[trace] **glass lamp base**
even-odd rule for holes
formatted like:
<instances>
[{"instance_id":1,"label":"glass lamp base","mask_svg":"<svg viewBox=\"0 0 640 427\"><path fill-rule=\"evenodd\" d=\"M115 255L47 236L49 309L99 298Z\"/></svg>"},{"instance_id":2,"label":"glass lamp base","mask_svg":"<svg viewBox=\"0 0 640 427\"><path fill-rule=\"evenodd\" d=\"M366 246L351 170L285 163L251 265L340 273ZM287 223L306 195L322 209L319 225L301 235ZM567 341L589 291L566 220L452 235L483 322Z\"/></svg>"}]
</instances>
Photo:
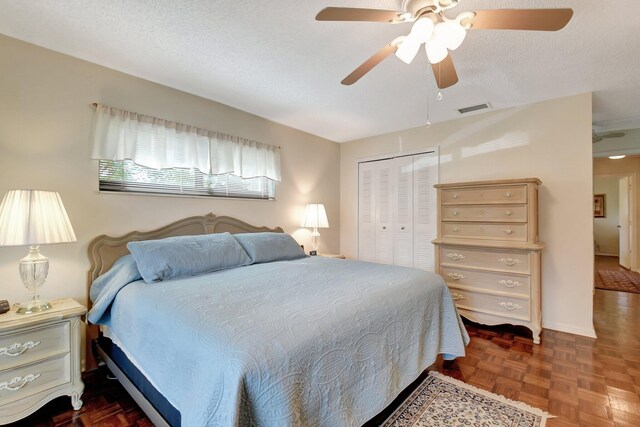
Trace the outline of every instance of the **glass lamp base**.
<instances>
[{"instance_id":1,"label":"glass lamp base","mask_svg":"<svg viewBox=\"0 0 640 427\"><path fill-rule=\"evenodd\" d=\"M41 299L36 301L30 301L20 304L17 310L17 314L30 314L42 312L48 310L52 308L51 304L45 300Z\"/></svg>"}]
</instances>

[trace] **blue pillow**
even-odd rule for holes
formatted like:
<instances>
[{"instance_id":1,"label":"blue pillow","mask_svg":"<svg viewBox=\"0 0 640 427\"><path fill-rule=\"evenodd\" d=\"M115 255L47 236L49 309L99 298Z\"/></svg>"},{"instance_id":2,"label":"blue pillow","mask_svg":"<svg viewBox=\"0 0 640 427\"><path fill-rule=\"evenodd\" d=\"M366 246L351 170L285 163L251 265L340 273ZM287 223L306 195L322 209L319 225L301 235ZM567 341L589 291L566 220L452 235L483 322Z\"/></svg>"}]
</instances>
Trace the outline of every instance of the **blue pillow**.
<instances>
[{"instance_id":1,"label":"blue pillow","mask_svg":"<svg viewBox=\"0 0 640 427\"><path fill-rule=\"evenodd\" d=\"M170 237L166 239L129 242L127 247L135 259L141 275L145 282L150 283L179 277L192 275L251 264L251 259L230 233Z\"/></svg>"},{"instance_id":2,"label":"blue pillow","mask_svg":"<svg viewBox=\"0 0 640 427\"><path fill-rule=\"evenodd\" d=\"M242 233L233 235L244 249L251 259L253 263L263 263L275 261L292 260L306 257L305 253L299 244L288 234L280 233L265 232L263 233Z\"/></svg>"}]
</instances>

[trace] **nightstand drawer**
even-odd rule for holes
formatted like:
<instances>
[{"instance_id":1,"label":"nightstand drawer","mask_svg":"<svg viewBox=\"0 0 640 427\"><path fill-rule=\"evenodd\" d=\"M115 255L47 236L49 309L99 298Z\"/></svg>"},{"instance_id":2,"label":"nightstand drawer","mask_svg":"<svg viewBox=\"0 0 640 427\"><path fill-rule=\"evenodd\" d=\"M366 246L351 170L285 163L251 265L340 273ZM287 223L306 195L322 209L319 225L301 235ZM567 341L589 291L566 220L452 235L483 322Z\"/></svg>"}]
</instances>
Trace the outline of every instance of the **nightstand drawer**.
<instances>
[{"instance_id":1,"label":"nightstand drawer","mask_svg":"<svg viewBox=\"0 0 640 427\"><path fill-rule=\"evenodd\" d=\"M67 354L62 356L0 372L0 405L4 405L66 383L70 383L70 355Z\"/></svg>"},{"instance_id":2,"label":"nightstand drawer","mask_svg":"<svg viewBox=\"0 0 640 427\"><path fill-rule=\"evenodd\" d=\"M0 336L0 371L4 371L11 368L40 360L56 355L66 353L70 351L70 328L69 321L62 322L42 327L35 327Z\"/></svg>"}]
</instances>

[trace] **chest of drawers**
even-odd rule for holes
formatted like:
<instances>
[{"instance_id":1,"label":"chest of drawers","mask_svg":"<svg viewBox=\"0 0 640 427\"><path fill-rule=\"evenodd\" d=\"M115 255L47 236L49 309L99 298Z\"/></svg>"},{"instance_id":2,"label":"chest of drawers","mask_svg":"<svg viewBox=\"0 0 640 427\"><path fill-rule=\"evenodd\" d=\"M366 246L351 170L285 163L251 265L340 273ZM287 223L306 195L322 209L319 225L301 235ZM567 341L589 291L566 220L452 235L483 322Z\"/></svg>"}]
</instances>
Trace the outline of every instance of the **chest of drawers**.
<instances>
[{"instance_id":1,"label":"chest of drawers","mask_svg":"<svg viewBox=\"0 0 640 427\"><path fill-rule=\"evenodd\" d=\"M84 385L80 377L80 330L81 316L87 311L84 307L71 298L52 301L52 309L37 314L25 315L18 314L13 310L0 316L0 424L7 424L26 417L54 398L65 395L70 396L74 409L80 409L82 402L80 398L84 389Z\"/></svg>"},{"instance_id":2,"label":"chest of drawers","mask_svg":"<svg viewBox=\"0 0 640 427\"><path fill-rule=\"evenodd\" d=\"M541 265L540 256L543 246L538 239L538 186L542 183L536 178L527 179L441 184L436 185L438 196L438 238L433 242L436 246L436 269L444 278L461 315L475 322L492 325L508 323L528 327L532 331L534 343L540 343L541 321Z\"/></svg>"}]
</instances>

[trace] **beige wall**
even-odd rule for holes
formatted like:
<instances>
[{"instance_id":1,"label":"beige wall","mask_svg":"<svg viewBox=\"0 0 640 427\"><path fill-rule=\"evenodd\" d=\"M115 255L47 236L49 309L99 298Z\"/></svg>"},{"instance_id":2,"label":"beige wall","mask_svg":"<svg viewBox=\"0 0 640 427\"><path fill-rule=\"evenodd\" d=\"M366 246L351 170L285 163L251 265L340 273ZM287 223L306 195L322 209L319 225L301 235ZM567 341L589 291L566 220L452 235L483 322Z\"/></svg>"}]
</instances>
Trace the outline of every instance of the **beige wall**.
<instances>
[{"instance_id":1,"label":"beige wall","mask_svg":"<svg viewBox=\"0 0 640 427\"><path fill-rule=\"evenodd\" d=\"M310 243L310 230L298 228L305 204L309 202L325 203L331 228L322 231L321 250L338 253L339 249L339 148L337 144L208 100L2 36L0 36L0 178L0 198L10 189L35 188L55 190L60 193L78 237L77 243L43 247L43 253L50 257L50 272L43 294L50 298L68 296L86 302L87 245L91 239L101 234L119 235L132 230L149 230L184 217L212 212L219 215L231 215L253 224L282 227L306 246ZM258 201L107 194L98 194L97 162L90 159L90 134L93 112L89 104L99 102L230 134L282 146L282 182L277 186L277 201ZM18 260L26 254L27 247L0 247L1 298L13 303L22 300L26 295L18 274Z\"/></svg>"},{"instance_id":2,"label":"beige wall","mask_svg":"<svg viewBox=\"0 0 640 427\"><path fill-rule=\"evenodd\" d=\"M422 127L341 144L341 252L350 257L357 257L357 160L366 157L418 150L437 146L441 148L440 182L447 182L510 178L537 177L541 179L539 219L540 239L547 245L543 255L543 327L592 336L594 332L592 321L593 257L591 114L591 93L521 107L487 113L438 124L427 128Z\"/></svg>"},{"instance_id":3,"label":"beige wall","mask_svg":"<svg viewBox=\"0 0 640 427\"><path fill-rule=\"evenodd\" d=\"M630 202L633 210L635 204L635 216L636 232L634 233L636 238L635 242L631 242L631 268L636 271L640 271L640 248L637 246L640 241L640 210L638 207L638 201L640 201L640 157L628 157L623 159L613 160L606 158L596 158L593 162L593 168L594 176L599 177L613 176L617 177L626 176L631 176L632 185L635 187L634 192L635 199Z\"/></svg>"},{"instance_id":4,"label":"beige wall","mask_svg":"<svg viewBox=\"0 0 640 427\"><path fill-rule=\"evenodd\" d=\"M619 223L619 177L595 177L594 178L594 194L605 194L605 217L594 217L594 232L595 248L596 254L615 255L619 254L619 233L617 227Z\"/></svg>"}]
</instances>

